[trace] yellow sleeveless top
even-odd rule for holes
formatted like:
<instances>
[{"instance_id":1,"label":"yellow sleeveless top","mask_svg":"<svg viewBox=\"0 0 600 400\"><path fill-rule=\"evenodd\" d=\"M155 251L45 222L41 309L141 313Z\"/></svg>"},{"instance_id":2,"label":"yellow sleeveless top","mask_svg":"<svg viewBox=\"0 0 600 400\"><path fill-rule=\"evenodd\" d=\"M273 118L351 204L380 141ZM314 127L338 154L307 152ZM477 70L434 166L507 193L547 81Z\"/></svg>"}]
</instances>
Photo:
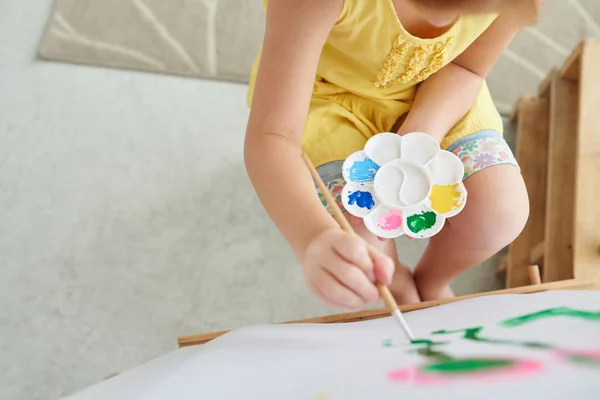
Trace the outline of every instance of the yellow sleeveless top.
<instances>
[{"instance_id":1,"label":"yellow sleeveless top","mask_svg":"<svg viewBox=\"0 0 600 400\"><path fill-rule=\"evenodd\" d=\"M492 24L498 14L462 15L447 32L436 38L424 39L414 36L407 32L399 20L392 0L345 0L340 16L331 31L322 50L312 96L334 96L344 93L368 100L387 109L397 110L396 119L409 110L416 91L416 86L456 58ZM485 85L476 108L467 116L476 122L462 121L464 127L457 127L458 132L450 132L451 138L447 137L442 144L443 149L461 136L467 135L476 129L496 129L502 132L502 124ZM259 52L252 69L247 101L250 106L260 56ZM309 141L319 141L318 135L310 135ZM342 161L348 154L340 154L338 158ZM491 126L484 121L492 117ZM306 143L314 148L317 143ZM265 8L268 0L263 0ZM397 103L403 103L399 109ZM333 155L327 158L337 158Z\"/></svg>"}]
</instances>

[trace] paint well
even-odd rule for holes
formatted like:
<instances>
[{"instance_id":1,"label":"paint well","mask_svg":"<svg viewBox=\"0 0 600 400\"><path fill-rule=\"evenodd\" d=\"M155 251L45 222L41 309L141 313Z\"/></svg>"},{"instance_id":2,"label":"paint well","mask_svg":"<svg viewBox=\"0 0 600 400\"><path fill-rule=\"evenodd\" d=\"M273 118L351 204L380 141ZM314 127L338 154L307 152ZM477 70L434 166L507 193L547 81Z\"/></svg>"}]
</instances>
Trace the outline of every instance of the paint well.
<instances>
[{"instance_id":1,"label":"paint well","mask_svg":"<svg viewBox=\"0 0 600 400\"><path fill-rule=\"evenodd\" d=\"M367 156L380 165L383 165L393 160L401 158L401 153L402 137L395 133L381 133L374 136L370 139L367 142L364 149Z\"/></svg>"},{"instance_id":2,"label":"paint well","mask_svg":"<svg viewBox=\"0 0 600 400\"><path fill-rule=\"evenodd\" d=\"M434 212L424 211L424 212L417 214L410 215L407 219L407 224L410 231L416 234L434 227L437 220L437 216Z\"/></svg>"},{"instance_id":3,"label":"paint well","mask_svg":"<svg viewBox=\"0 0 600 400\"><path fill-rule=\"evenodd\" d=\"M439 214L447 214L464 204L464 198L461 192L461 185L457 183L458 184L446 185L434 185L430 194L431 208Z\"/></svg>"},{"instance_id":4,"label":"paint well","mask_svg":"<svg viewBox=\"0 0 600 400\"><path fill-rule=\"evenodd\" d=\"M396 160L388 163L379 170L375 179L375 190L378 198L390 208L400 208L416 206L422 203L428 198L431 188L431 180L425 168L413 162L407 162L400 160Z\"/></svg>"},{"instance_id":5,"label":"paint well","mask_svg":"<svg viewBox=\"0 0 600 400\"><path fill-rule=\"evenodd\" d=\"M424 133L416 132L407 134L402 137L402 159L406 161L412 161L420 165L424 166L428 163L441 151L438 142L430 135Z\"/></svg>"},{"instance_id":6,"label":"paint well","mask_svg":"<svg viewBox=\"0 0 600 400\"><path fill-rule=\"evenodd\" d=\"M371 193L370 192L357 190L358 191L351 192L348 197L348 205L356 205L361 208L365 208L371 210L375 206L375 202Z\"/></svg>"},{"instance_id":7,"label":"paint well","mask_svg":"<svg viewBox=\"0 0 600 400\"><path fill-rule=\"evenodd\" d=\"M391 231L396 230L402 227L402 215L400 210L392 210L388 212L381 215L378 220L378 227L382 229L387 231Z\"/></svg>"},{"instance_id":8,"label":"paint well","mask_svg":"<svg viewBox=\"0 0 600 400\"><path fill-rule=\"evenodd\" d=\"M454 153L447 151L439 151L426 167L430 174L434 185L446 185L455 184L461 182L464 174L464 166L459 158Z\"/></svg>"},{"instance_id":9,"label":"paint well","mask_svg":"<svg viewBox=\"0 0 600 400\"><path fill-rule=\"evenodd\" d=\"M394 210L382 205L377 205L373 211L365 210L369 214L363 217L363 221L367 229L376 236L387 239L397 238L404 234L405 221L403 219L402 213L400 210L393 212ZM398 216L400 217L400 221L398 221ZM377 196L375 199L378 200Z\"/></svg>"},{"instance_id":10,"label":"paint well","mask_svg":"<svg viewBox=\"0 0 600 400\"><path fill-rule=\"evenodd\" d=\"M353 163L349 170L349 177L352 182L361 183L373 181L377 172L379 167L376 163L371 160L367 158L362 161L358 160Z\"/></svg>"}]
</instances>

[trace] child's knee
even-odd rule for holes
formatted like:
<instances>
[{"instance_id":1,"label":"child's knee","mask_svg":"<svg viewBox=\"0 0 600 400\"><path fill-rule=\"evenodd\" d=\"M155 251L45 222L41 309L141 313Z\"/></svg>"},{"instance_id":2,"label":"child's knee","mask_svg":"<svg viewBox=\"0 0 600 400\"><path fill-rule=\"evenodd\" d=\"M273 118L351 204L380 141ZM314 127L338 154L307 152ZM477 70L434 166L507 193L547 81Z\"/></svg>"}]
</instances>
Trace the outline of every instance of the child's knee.
<instances>
[{"instance_id":1,"label":"child's knee","mask_svg":"<svg viewBox=\"0 0 600 400\"><path fill-rule=\"evenodd\" d=\"M527 193L524 185L515 184L515 186L511 191L497 194L496 200L490 206L490 212L483 220L489 232L489 236L495 237L498 242L499 247L505 247L514 241L522 232L527 222L529 215L529 202Z\"/></svg>"},{"instance_id":2,"label":"child's knee","mask_svg":"<svg viewBox=\"0 0 600 400\"><path fill-rule=\"evenodd\" d=\"M504 237L507 245L513 242L522 232L527 222L529 215L529 204L527 194L526 193L515 194L515 196L507 195L503 200L505 202L497 207L502 210L496 217L500 235Z\"/></svg>"},{"instance_id":3,"label":"child's knee","mask_svg":"<svg viewBox=\"0 0 600 400\"><path fill-rule=\"evenodd\" d=\"M482 246L491 247L498 250L508 245L518 237L524 228L529 216L529 200L525 184L520 173L511 166L497 166L480 172L472 177L473 182L466 182L469 187L469 197L467 201L467 208L463 211L464 215L457 216L457 222L464 224L463 228L471 233L476 240L483 241Z\"/></svg>"}]
</instances>

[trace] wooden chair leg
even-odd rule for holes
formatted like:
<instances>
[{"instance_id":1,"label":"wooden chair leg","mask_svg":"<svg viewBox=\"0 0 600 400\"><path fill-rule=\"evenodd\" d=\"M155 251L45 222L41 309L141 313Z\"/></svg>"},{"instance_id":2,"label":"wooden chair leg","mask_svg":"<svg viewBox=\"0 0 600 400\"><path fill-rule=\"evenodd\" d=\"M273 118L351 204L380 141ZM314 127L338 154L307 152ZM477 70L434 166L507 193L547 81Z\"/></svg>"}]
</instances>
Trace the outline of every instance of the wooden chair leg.
<instances>
[{"instance_id":1,"label":"wooden chair leg","mask_svg":"<svg viewBox=\"0 0 600 400\"><path fill-rule=\"evenodd\" d=\"M538 285L542 283L541 279L540 270L538 265L530 265L528 268L529 277L531 286L532 285Z\"/></svg>"}]
</instances>

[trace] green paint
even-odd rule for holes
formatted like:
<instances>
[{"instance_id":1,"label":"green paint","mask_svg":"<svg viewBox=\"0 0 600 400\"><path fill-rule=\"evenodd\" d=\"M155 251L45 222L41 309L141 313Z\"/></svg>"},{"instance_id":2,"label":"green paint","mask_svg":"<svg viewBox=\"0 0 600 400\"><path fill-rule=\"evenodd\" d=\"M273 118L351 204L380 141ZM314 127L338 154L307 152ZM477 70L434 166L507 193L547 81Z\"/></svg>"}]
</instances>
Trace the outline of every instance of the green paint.
<instances>
[{"instance_id":1,"label":"green paint","mask_svg":"<svg viewBox=\"0 0 600 400\"><path fill-rule=\"evenodd\" d=\"M600 359L583 355L574 355L574 356L567 357L570 361L583 366L600 368Z\"/></svg>"},{"instance_id":2,"label":"green paint","mask_svg":"<svg viewBox=\"0 0 600 400\"><path fill-rule=\"evenodd\" d=\"M600 321L600 312L591 312L573 309L565 307L557 307L513 318L500 322L499 325L505 327L515 327L534 322L543 319L565 316L590 321ZM549 344L538 342L503 340L483 337L480 335L484 327L469 328L456 330L441 330L432 333L436 335L463 333L463 339L488 343L495 344L515 345L517 346L538 349L552 349L553 347Z\"/></svg>"},{"instance_id":3,"label":"green paint","mask_svg":"<svg viewBox=\"0 0 600 400\"><path fill-rule=\"evenodd\" d=\"M444 374L463 373L474 373L482 371L510 367L514 365L514 361L503 359L458 359L433 348L451 343L426 339L411 340L410 346L418 346L416 353L426 358L430 361L420 369L425 373L440 373ZM505 327L515 327L547 318L565 316L588 321L600 322L600 312L592 312L573 309L565 307L558 307L502 321L499 325ZM462 334L461 339L492 344L510 345L529 348L562 351L549 344L538 342L506 340L482 337L483 326L462 329L452 330L440 330L431 333L435 335ZM567 357L571 362L590 367L600 367L600 359L594 355L574 354ZM395 347L391 339L383 340L383 346L388 348ZM411 226L410 216L408 224ZM408 345L404 343L399 347Z\"/></svg>"},{"instance_id":4,"label":"green paint","mask_svg":"<svg viewBox=\"0 0 600 400\"><path fill-rule=\"evenodd\" d=\"M445 341L434 341L427 339L421 339L411 340L410 345L404 342L396 344L392 341L394 340L387 338L389 339L384 339L382 343L383 347L409 347L412 345L426 346L429 347L433 346L449 344L451 342Z\"/></svg>"},{"instance_id":5,"label":"green paint","mask_svg":"<svg viewBox=\"0 0 600 400\"><path fill-rule=\"evenodd\" d=\"M413 214L407 218L407 224L410 230L415 234L420 232L432 228L435 224L437 218L435 212L424 212L420 214Z\"/></svg>"},{"instance_id":6,"label":"green paint","mask_svg":"<svg viewBox=\"0 0 600 400\"><path fill-rule=\"evenodd\" d=\"M411 340L411 343L417 345L423 345L427 346L442 345L447 343L449 342L435 342L431 340L427 339L414 339L416 340Z\"/></svg>"},{"instance_id":7,"label":"green paint","mask_svg":"<svg viewBox=\"0 0 600 400\"><path fill-rule=\"evenodd\" d=\"M426 365L420 368L421 371L427 373L450 374L459 374L479 372L506 368L514 366L514 361L505 359L458 359L456 360L450 360L432 364Z\"/></svg>"},{"instance_id":8,"label":"green paint","mask_svg":"<svg viewBox=\"0 0 600 400\"><path fill-rule=\"evenodd\" d=\"M539 349L551 349L552 346L544 343L536 342L518 341L504 340L489 338L481 337L480 334L484 327L479 327L475 328L471 328L455 330L442 330L431 333L437 335L450 334L463 333L463 339L468 340L487 343L493 344L497 344L512 345L523 347Z\"/></svg>"},{"instance_id":9,"label":"green paint","mask_svg":"<svg viewBox=\"0 0 600 400\"><path fill-rule=\"evenodd\" d=\"M436 361L444 361L453 360L453 357L452 357L445 353L438 351L434 350L430 347L425 347L427 348L422 348L417 350L417 353L422 356L430 359Z\"/></svg>"},{"instance_id":10,"label":"green paint","mask_svg":"<svg viewBox=\"0 0 600 400\"><path fill-rule=\"evenodd\" d=\"M600 321L600 312L591 312L573 309L565 307L559 307L545 310L506 320L499 323L500 326L511 327L515 327L542 319L553 317L565 316L589 321Z\"/></svg>"}]
</instances>

